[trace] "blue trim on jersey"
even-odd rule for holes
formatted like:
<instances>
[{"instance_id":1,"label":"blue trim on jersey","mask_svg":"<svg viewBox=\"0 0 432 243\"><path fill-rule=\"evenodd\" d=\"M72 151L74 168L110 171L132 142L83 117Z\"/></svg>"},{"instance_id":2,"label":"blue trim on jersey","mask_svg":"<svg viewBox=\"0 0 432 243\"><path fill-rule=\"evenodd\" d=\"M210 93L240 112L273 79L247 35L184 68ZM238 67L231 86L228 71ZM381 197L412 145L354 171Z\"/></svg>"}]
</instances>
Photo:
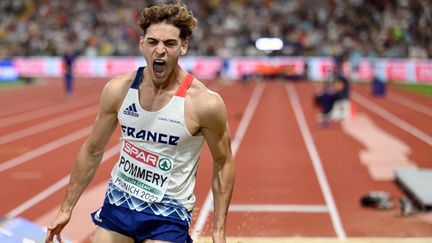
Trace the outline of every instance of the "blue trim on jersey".
<instances>
[{"instance_id":1,"label":"blue trim on jersey","mask_svg":"<svg viewBox=\"0 0 432 243\"><path fill-rule=\"evenodd\" d=\"M135 89L139 89L140 82L142 78L143 74L143 71L145 67L139 67L136 74L135 78L131 86L131 88Z\"/></svg>"},{"instance_id":2,"label":"blue trim on jersey","mask_svg":"<svg viewBox=\"0 0 432 243\"><path fill-rule=\"evenodd\" d=\"M108 188L105 196L105 200L104 204L109 204L128 209L132 211L143 212L152 215L156 215L183 221L190 223L192 218L191 212L188 212L180 203L173 199L165 196L160 203L149 203L141 200L119 189L110 181L108 185Z\"/></svg>"}]
</instances>

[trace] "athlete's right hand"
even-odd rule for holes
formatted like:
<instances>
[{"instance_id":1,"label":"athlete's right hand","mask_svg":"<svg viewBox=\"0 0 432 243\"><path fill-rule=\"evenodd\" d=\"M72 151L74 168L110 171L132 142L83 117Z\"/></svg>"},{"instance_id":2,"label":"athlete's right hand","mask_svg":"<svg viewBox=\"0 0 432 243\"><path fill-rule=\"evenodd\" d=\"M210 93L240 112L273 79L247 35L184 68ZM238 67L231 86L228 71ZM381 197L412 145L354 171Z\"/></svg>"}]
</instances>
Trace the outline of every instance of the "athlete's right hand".
<instances>
[{"instance_id":1,"label":"athlete's right hand","mask_svg":"<svg viewBox=\"0 0 432 243\"><path fill-rule=\"evenodd\" d=\"M57 240L57 241L61 243L65 242L61 239L60 233L70 220L71 214L60 211L56 217L48 227L46 236L45 243L54 243L54 235Z\"/></svg>"}]
</instances>

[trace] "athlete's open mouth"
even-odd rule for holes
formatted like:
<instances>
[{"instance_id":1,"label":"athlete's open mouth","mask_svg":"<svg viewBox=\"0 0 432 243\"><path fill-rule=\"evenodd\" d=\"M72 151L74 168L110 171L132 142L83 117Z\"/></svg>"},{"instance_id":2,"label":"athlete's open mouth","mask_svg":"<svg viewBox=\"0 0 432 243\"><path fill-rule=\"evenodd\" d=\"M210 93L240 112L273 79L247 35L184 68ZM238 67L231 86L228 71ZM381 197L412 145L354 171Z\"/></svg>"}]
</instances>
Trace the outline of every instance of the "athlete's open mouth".
<instances>
[{"instance_id":1,"label":"athlete's open mouth","mask_svg":"<svg viewBox=\"0 0 432 243\"><path fill-rule=\"evenodd\" d=\"M154 60L153 64L153 68L156 73L163 73L165 70L166 66L166 62L162 60Z\"/></svg>"}]
</instances>

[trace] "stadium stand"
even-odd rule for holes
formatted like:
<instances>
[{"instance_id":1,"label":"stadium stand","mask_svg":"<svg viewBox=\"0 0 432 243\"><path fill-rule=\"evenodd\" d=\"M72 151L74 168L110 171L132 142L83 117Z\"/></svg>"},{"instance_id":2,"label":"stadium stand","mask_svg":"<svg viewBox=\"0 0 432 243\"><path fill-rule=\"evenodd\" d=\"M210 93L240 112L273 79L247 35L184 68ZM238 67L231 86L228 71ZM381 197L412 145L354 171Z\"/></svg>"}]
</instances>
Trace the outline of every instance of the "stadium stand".
<instances>
[{"instance_id":1,"label":"stadium stand","mask_svg":"<svg viewBox=\"0 0 432 243\"><path fill-rule=\"evenodd\" d=\"M189 50L191 55L217 56L222 57L267 55L255 49L255 40L259 37L267 36L278 37L284 40L285 45L283 49L271 54L289 56L333 56L348 52L353 57L405 57L428 58L432 57L432 6L429 0L392 0L384 1L362 0L304 0L300 1L274 0L213 0L209 1L187 0L186 2L200 21L199 29L196 33ZM5 0L0 2L0 57L23 56L52 56L60 55L66 45L72 46L83 56L117 56L136 55L138 50L136 43L141 33L136 23L143 6L164 0L139 1L117 0Z\"/></svg>"}]
</instances>

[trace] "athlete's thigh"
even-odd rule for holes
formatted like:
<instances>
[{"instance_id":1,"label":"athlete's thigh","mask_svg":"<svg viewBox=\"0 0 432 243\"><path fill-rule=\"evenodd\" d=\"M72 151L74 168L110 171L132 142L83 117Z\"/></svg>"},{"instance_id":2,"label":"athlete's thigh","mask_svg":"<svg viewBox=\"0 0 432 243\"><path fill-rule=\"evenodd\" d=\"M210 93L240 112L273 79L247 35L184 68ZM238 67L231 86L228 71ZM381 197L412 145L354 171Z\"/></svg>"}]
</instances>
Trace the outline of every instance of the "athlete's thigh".
<instances>
[{"instance_id":1,"label":"athlete's thigh","mask_svg":"<svg viewBox=\"0 0 432 243\"><path fill-rule=\"evenodd\" d=\"M135 241L131 238L116 232L105 229L101 227L97 226L95 232L95 233L92 239L92 243L132 243Z\"/></svg>"}]
</instances>

